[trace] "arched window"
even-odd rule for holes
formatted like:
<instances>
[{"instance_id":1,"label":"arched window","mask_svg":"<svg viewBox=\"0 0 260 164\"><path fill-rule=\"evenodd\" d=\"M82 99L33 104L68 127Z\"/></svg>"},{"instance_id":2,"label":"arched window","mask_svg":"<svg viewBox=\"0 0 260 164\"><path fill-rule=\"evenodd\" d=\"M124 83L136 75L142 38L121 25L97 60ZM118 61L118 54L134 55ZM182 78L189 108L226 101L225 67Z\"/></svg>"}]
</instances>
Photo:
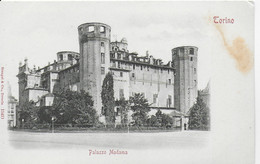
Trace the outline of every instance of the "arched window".
<instances>
[{"instance_id":1,"label":"arched window","mask_svg":"<svg viewBox=\"0 0 260 164\"><path fill-rule=\"evenodd\" d=\"M73 59L73 55L72 54L68 54L68 60L72 61Z\"/></svg>"}]
</instances>

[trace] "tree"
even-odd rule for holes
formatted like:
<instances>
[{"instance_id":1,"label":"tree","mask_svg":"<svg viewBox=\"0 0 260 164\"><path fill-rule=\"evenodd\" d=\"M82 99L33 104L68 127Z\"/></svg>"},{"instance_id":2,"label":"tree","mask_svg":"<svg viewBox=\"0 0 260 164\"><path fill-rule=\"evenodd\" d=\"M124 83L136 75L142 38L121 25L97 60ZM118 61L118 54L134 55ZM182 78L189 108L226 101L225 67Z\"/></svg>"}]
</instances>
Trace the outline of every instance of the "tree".
<instances>
[{"instance_id":1,"label":"tree","mask_svg":"<svg viewBox=\"0 0 260 164\"><path fill-rule=\"evenodd\" d=\"M38 120L38 116L37 113L39 109L40 108L36 107L35 103L32 101L27 101L23 104L22 104L18 112L19 116L19 120L22 124L23 127L25 123L26 125L26 127L30 127L30 128L34 126L35 122L36 124Z\"/></svg>"},{"instance_id":2,"label":"tree","mask_svg":"<svg viewBox=\"0 0 260 164\"><path fill-rule=\"evenodd\" d=\"M195 104L194 104L190 110L189 121L189 129L196 130L209 130L209 122L210 124L209 115L209 109L203 101L203 100L199 93L197 99L197 100Z\"/></svg>"},{"instance_id":3,"label":"tree","mask_svg":"<svg viewBox=\"0 0 260 164\"><path fill-rule=\"evenodd\" d=\"M145 99L144 95L140 93L136 93L134 96L130 97L129 103L130 101L130 107L133 112L132 117L136 126L140 126L144 125L148 117L147 115L150 110L150 104L149 104L147 99Z\"/></svg>"},{"instance_id":4,"label":"tree","mask_svg":"<svg viewBox=\"0 0 260 164\"><path fill-rule=\"evenodd\" d=\"M156 112L156 114L155 115L157 119L158 125L161 126L162 124L162 113L160 109Z\"/></svg>"},{"instance_id":5,"label":"tree","mask_svg":"<svg viewBox=\"0 0 260 164\"><path fill-rule=\"evenodd\" d=\"M162 121L161 126L166 127L171 127L173 125L173 121L172 117L166 114L162 114Z\"/></svg>"},{"instance_id":6,"label":"tree","mask_svg":"<svg viewBox=\"0 0 260 164\"><path fill-rule=\"evenodd\" d=\"M110 72L108 73L107 73L103 81L101 96L102 100L103 107L102 110L104 112L102 112L105 116L106 122L107 124L112 125L115 123L115 114L114 110L115 106L114 91L113 86L114 88L113 80L113 76Z\"/></svg>"},{"instance_id":7,"label":"tree","mask_svg":"<svg viewBox=\"0 0 260 164\"><path fill-rule=\"evenodd\" d=\"M93 102L92 98L88 93L83 90L79 92L72 91L68 90L66 90L55 94L54 102L52 107L51 116L53 116L57 118L56 122L59 124L71 124L73 125L78 124L83 124L94 125L97 121L97 115L95 110L93 107Z\"/></svg>"},{"instance_id":8,"label":"tree","mask_svg":"<svg viewBox=\"0 0 260 164\"><path fill-rule=\"evenodd\" d=\"M151 116L151 117L147 119L147 124L150 126L154 127L158 127L161 125L159 125L157 117L154 115Z\"/></svg>"},{"instance_id":9,"label":"tree","mask_svg":"<svg viewBox=\"0 0 260 164\"><path fill-rule=\"evenodd\" d=\"M116 106L120 106L119 107L121 118L121 124L123 125L127 125L129 123L128 120L129 122L128 117L128 112L130 108L129 101L125 100L125 98L123 97L121 98L120 99L120 100L115 101Z\"/></svg>"},{"instance_id":10,"label":"tree","mask_svg":"<svg viewBox=\"0 0 260 164\"><path fill-rule=\"evenodd\" d=\"M172 117L166 114L162 113L160 109L156 112L155 116L156 114L157 121L159 126L166 127L171 127L173 123L173 121Z\"/></svg>"},{"instance_id":11,"label":"tree","mask_svg":"<svg viewBox=\"0 0 260 164\"><path fill-rule=\"evenodd\" d=\"M51 123L52 112L52 108L51 107L47 107L44 106L40 107L37 113L37 114L39 118L39 122L42 123Z\"/></svg>"}]
</instances>

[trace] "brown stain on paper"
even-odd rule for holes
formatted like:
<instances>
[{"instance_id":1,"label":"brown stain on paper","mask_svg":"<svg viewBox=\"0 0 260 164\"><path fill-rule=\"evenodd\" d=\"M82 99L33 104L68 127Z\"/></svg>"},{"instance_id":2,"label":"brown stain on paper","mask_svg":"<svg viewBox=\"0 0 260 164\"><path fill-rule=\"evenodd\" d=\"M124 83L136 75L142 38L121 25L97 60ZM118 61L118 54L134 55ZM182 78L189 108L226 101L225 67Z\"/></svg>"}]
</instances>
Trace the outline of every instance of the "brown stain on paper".
<instances>
[{"instance_id":1,"label":"brown stain on paper","mask_svg":"<svg viewBox=\"0 0 260 164\"><path fill-rule=\"evenodd\" d=\"M236 61L237 67L239 71L245 74L249 72L252 69L253 65L253 55L252 53L245 42L245 41L242 37L238 37L233 40L232 45L229 45L227 41L224 33L220 25L218 24L214 24L216 28L220 34L222 38L224 45L230 56Z\"/></svg>"}]
</instances>

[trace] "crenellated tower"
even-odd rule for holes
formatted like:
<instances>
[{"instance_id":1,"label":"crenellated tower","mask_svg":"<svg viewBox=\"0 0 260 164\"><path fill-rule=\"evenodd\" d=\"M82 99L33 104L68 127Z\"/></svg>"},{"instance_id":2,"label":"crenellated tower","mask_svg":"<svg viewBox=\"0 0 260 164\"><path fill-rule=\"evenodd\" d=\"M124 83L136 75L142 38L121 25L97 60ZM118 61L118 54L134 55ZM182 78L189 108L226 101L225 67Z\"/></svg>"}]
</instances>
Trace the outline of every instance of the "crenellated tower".
<instances>
[{"instance_id":1,"label":"crenellated tower","mask_svg":"<svg viewBox=\"0 0 260 164\"><path fill-rule=\"evenodd\" d=\"M78 27L79 38L80 56L80 88L88 92L92 97L94 102L94 106L98 113L101 114L102 103L101 102L101 98L102 82L106 74L109 70L110 62L110 35L111 29L108 25L101 23L85 23Z\"/></svg>"},{"instance_id":2,"label":"crenellated tower","mask_svg":"<svg viewBox=\"0 0 260 164\"><path fill-rule=\"evenodd\" d=\"M172 49L172 58L173 62L176 72L175 71L174 86L174 100L175 108L180 111L186 114L196 101L197 95L198 95L197 86L198 83L197 78L197 56L198 48L193 46L181 46L183 47L179 47Z\"/></svg>"}]
</instances>

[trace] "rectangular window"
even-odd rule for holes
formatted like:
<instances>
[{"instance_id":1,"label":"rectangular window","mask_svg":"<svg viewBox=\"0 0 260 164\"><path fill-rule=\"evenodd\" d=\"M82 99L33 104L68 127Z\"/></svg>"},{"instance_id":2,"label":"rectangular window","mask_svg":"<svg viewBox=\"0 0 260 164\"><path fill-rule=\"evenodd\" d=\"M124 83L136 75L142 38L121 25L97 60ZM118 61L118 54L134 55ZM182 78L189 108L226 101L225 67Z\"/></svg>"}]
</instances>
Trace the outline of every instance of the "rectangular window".
<instances>
[{"instance_id":1,"label":"rectangular window","mask_svg":"<svg viewBox=\"0 0 260 164\"><path fill-rule=\"evenodd\" d=\"M120 114L120 108L118 106L116 109L116 116L119 116Z\"/></svg>"},{"instance_id":2,"label":"rectangular window","mask_svg":"<svg viewBox=\"0 0 260 164\"><path fill-rule=\"evenodd\" d=\"M119 97L120 99L124 98L124 89L120 89L119 92Z\"/></svg>"},{"instance_id":3,"label":"rectangular window","mask_svg":"<svg viewBox=\"0 0 260 164\"><path fill-rule=\"evenodd\" d=\"M196 74L196 68L194 68L194 74Z\"/></svg>"},{"instance_id":4,"label":"rectangular window","mask_svg":"<svg viewBox=\"0 0 260 164\"><path fill-rule=\"evenodd\" d=\"M120 72L120 77L123 77L123 72Z\"/></svg>"},{"instance_id":5,"label":"rectangular window","mask_svg":"<svg viewBox=\"0 0 260 164\"><path fill-rule=\"evenodd\" d=\"M110 57L112 58L115 58L115 54L110 53Z\"/></svg>"},{"instance_id":6,"label":"rectangular window","mask_svg":"<svg viewBox=\"0 0 260 164\"><path fill-rule=\"evenodd\" d=\"M101 42L101 47L104 47L104 42Z\"/></svg>"},{"instance_id":7,"label":"rectangular window","mask_svg":"<svg viewBox=\"0 0 260 164\"><path fill-rule=\"evenodd\" d=\"M94 26L89 26L88 28L88 32L94 32Z\"/></svg>"},{"instance_id":8,"label":"rectangular window","mask_svg":"<svg viewBox=\"0 0 260 164\"><path fill-rule=\"evenodd\" d=\"M100 28L100 33L105 33L105 28L106 27L102 26Z\"/></svg>"},{"instance_id":9,"label":"rectangular window","mask_svg":"<svg viewBox=\"0 0 260 164\"><path fill-rule=\"evenodd\" d=\"M193 61L193 57L192 58L191 56L190 61Z\"/></svg>"},{"instance_id":10,"label":"rectangular window","mask_svg":"<svg viewBox=\"0 0 260 164\"><path fill-rule=\"evenodd\" d=\"M112 67L116 67L116 63L117 62L113 61Z\"/></svg>"},{"instance_id":11,"label":"rectangular window","mask_svg":"<svg viewBox=\"0 0 260 164\"><path fill-rule=\"evenodd\" d=\"M134 78L135 77L135 73L132 73L132 77Z\"/></svg>"},{"instance_id":12,"label":"rectangular window","mask_svg":"<svg viewBox=\"0 0 260 164\"><path fill-rule=\"evenodd\" d=\"M118 64L118 68L122 67L121 66L119 61Z\"/></svg>"},{"instance_id":13,"label":"rectangular window","mask_svg":"<svg viewBox=\"0 0 260 164\"><path fill-rule=\"evenodd\" d=\"M105 64L105 54L103 53L101 53L101 64Z\"/></svg>"},{"instance_id":14,"label":"rectangular window","mask_svg":"<svg viewBox=\"0 0 260 164\"><path fill-rule=\"evenodd\" d=\"M133 68L135 71L135 64L133 64Z\"/></svg>"},{"instance_id":15,"label":"rectangular window","mask_svg":"<svg viewBox=\"0 0 260 164\"><path fill-rule=\"evenodd\" d=\"M101 74L104 75L105 73L105 68L103 67L101 67Z\"/></svg>"},{"instance_id":16,"label":"rectangular window","mask_svg":"<svg viewBox=\"0 0 260 164\"><path fill-rule=\"evenodd\" d=\"M171 107L172 101L172 96L170 95L168 95L168 97L167 104L168 102L167 107Z\"/></svg>"},{"instance_id":17,"label":"rectangular window","mask_svg":"<svg viewBox=\"0 0 260 164\"><path fill-rule=\"evenodd\" d=\"M171 79L168 79L168 84L171 85Z\"/></svg>"},{"instance_id":18,"label":"rectangular window","mask_svg":"<svg viewBox=\"0 0 260 164\"><path fill-rule=\"evenodd\" d=\"M190 49L189 53L192 54L194 54L194 49L192 49L194 48Z\"/></svg>"},{"instance_id":19,"label":"rectangular window","mask_svg":"<svg viewBox=\"0 0 260 164\"><path fill-rule=\"evenodd\" d=\"M63 55L62 54L60 55L59 56L61 62L63 59Z\"/></svg>"}]
</instances>

